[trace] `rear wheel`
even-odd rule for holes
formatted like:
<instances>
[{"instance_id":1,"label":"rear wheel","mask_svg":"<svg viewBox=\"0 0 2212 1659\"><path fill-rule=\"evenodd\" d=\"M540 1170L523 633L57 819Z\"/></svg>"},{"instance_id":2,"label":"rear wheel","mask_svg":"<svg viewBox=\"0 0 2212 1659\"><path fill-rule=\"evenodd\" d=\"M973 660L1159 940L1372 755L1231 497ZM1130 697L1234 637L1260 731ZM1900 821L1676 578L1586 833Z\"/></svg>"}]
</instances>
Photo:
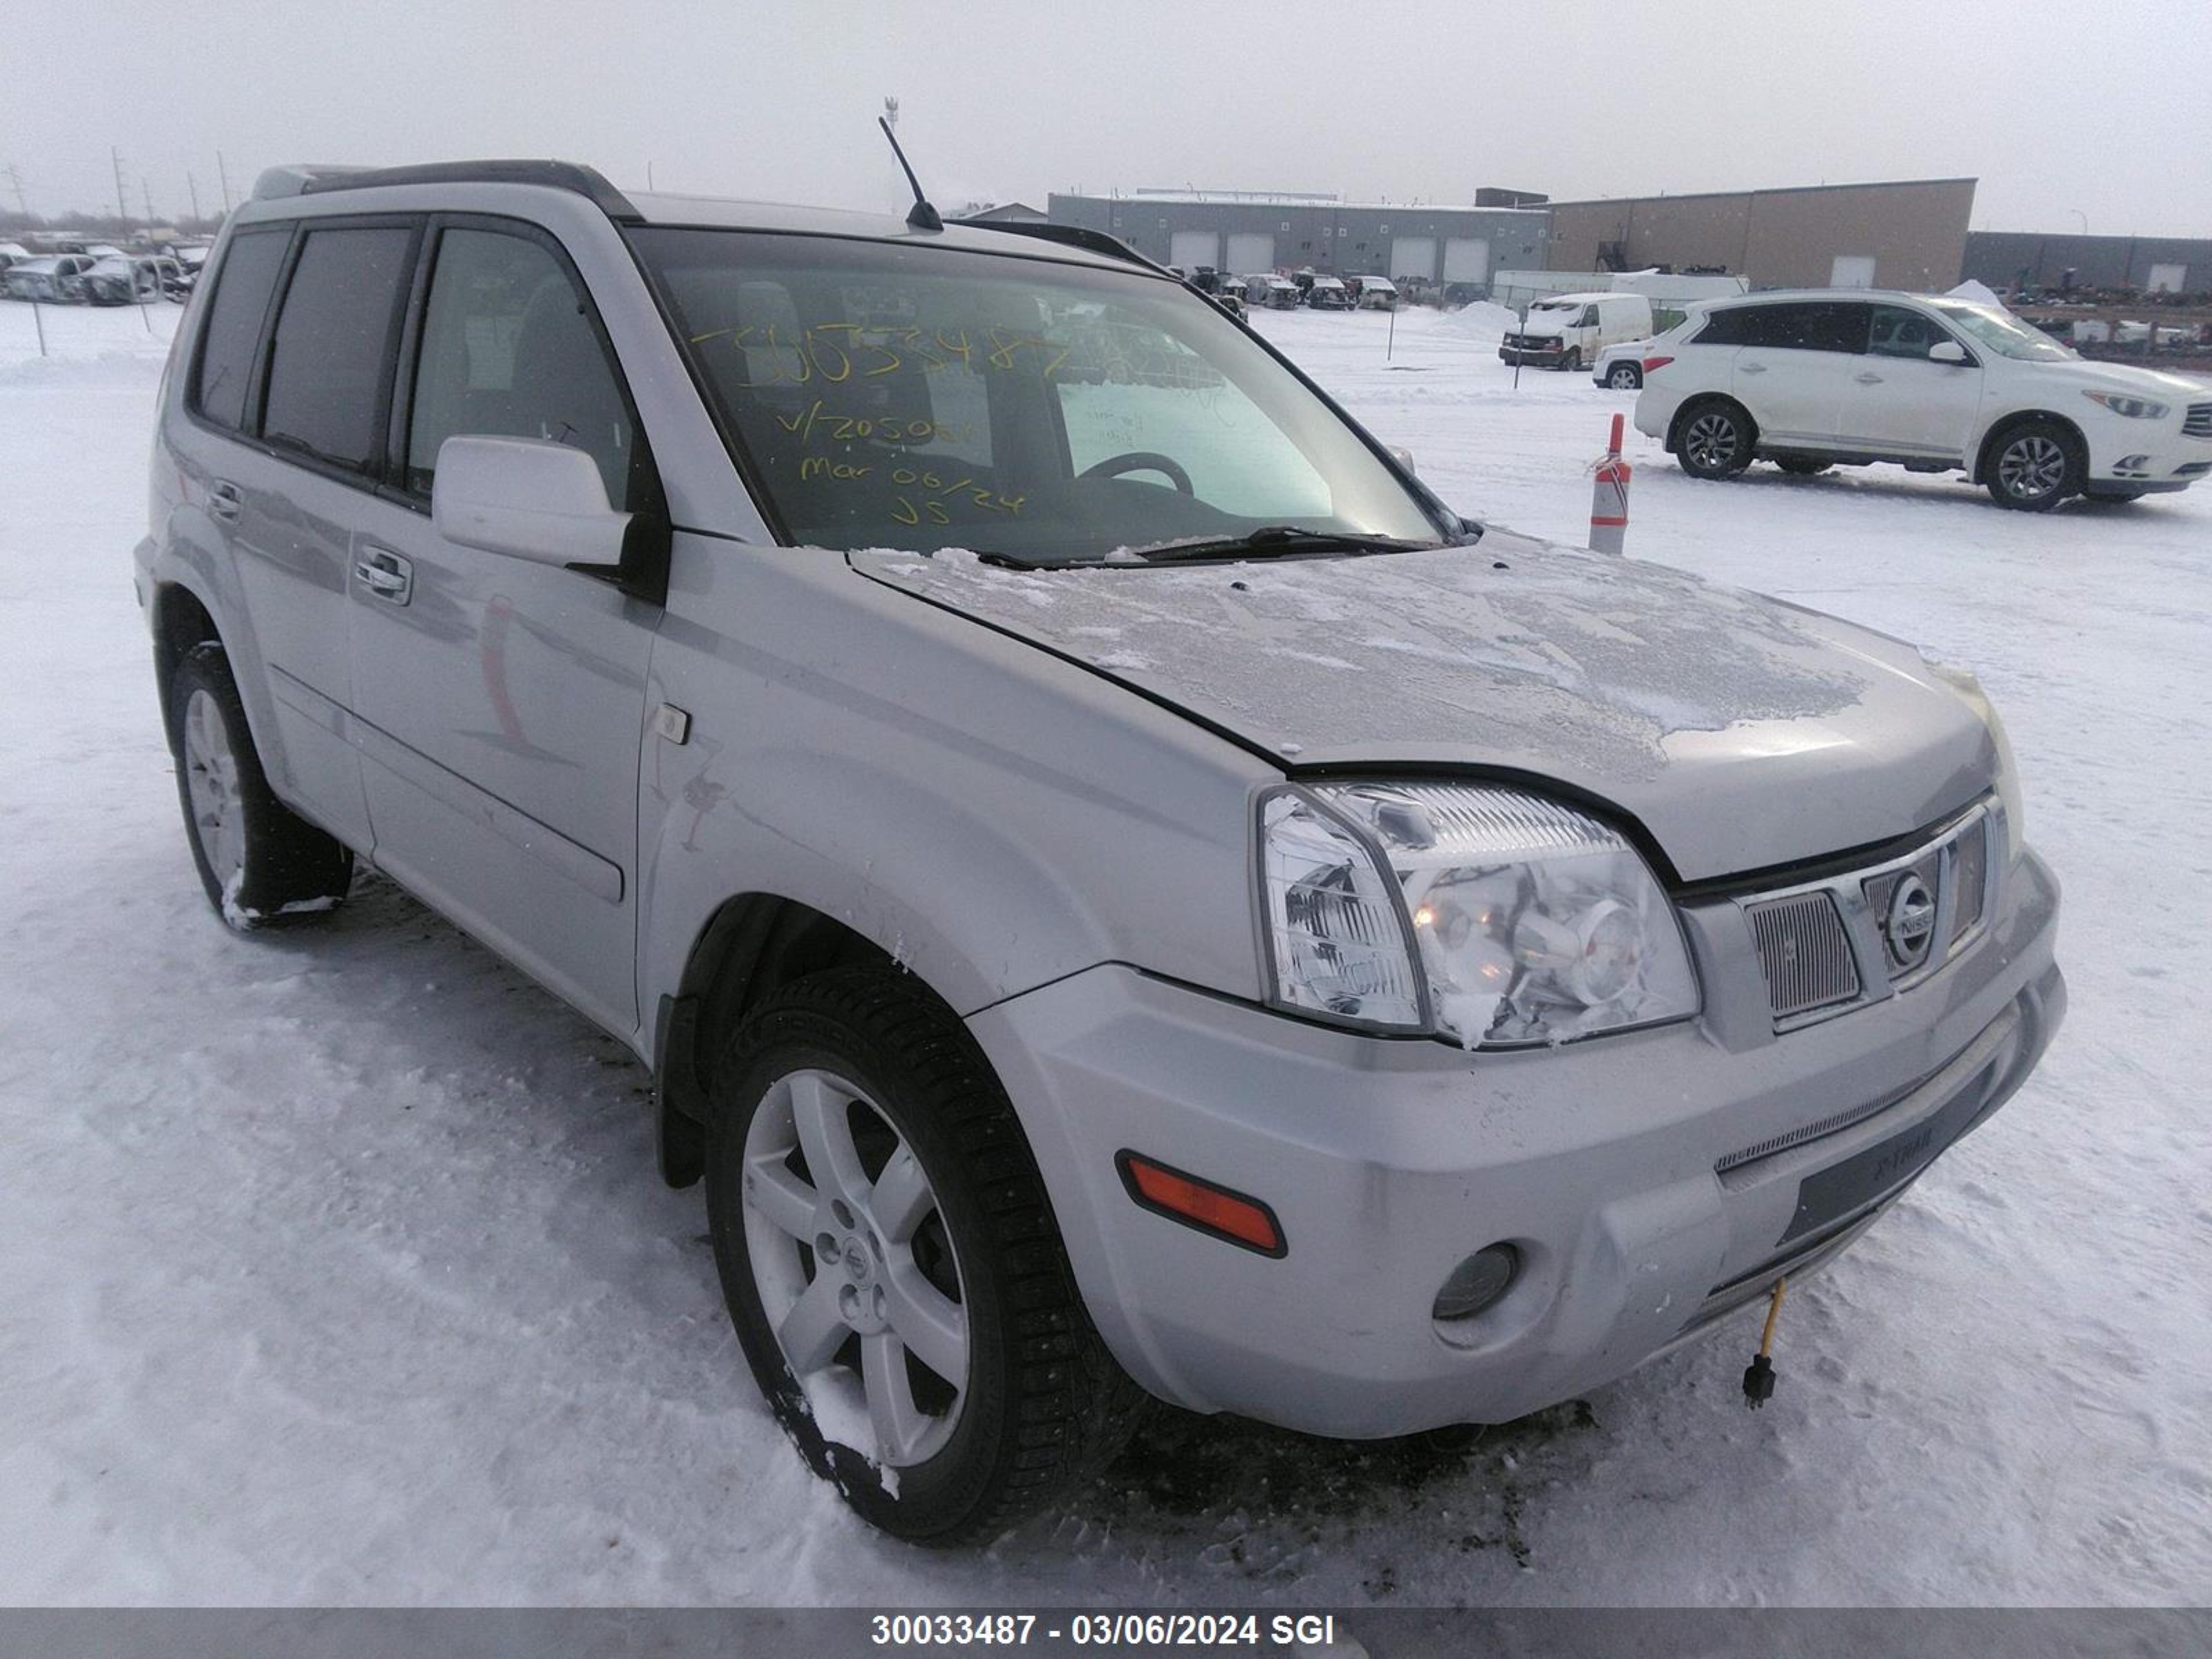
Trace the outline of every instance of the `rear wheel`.
<instances>
[{"instance_id":1,"label":"rear wheel","mask_svg":"<svg viewBox=\"0 0 2212 1659\"><path fill-rule=\"evenodd\" d=\"M2067 497L2080 492L2083 467L2079 445L2070 431L2057 421L2039 418L2021 422L2002 431L1991 443L1983 472L1986 488L1998 505L2014 510L2035 512L2048 511Z\"/></svg>"},{"instance_id":2,"label":"rear wheel","mask_svg":"<svg viewBox=\"0 0 2212 1659\"><path fill-rule=\"evenodd\" d=\"M1693 477L1717 479L1738 476L1751 464L1755 440L1755 428L1741 406L1725 398L1707 398L1689 404L1678 418L1675 447L1679 465Z\"/></svg>"},{"instance_id":3,"label":"rear wheel","mask_svg":"<svg viewBox=\"0 0 2212 1659\"><path fill-rule=\"evenodd\" d=\"M1812 477L1828 471L1835 464L1827 458L1815 455L1782 455L1774 457L1775 464L1785 473L1800 477Z\"/></svg>"},{"instance_id":4,"label":"rear wheel","mask_svg":"<svg viewBox=\"0 0 2212 1659\"><path fill-rule=\"evenodd\" d=\"M208 898L230 927L243 932L329 912L342 900L349 884L353 855L341 842L286 809L271 791L252 742L236 684L221 646L204 642L184 654L168 688L172 746L191 852Z\"/></svg>"},{"instance_id":5,"label":"rear wheel","mask_svg":"<svg viewBox=\"0 0 2212 1659\"><path fill-rule=\"evenodd\" d=\"M1618 390L1640 389L1642 379L1639 365L1624 362L1614 365L1608 372L1607 383L1609 387Z\"/></svg>"},{"instance_id":6,"label":"rear wheel","mask_svg":"<svg viewBox=\"0 0 2212 1659\"><path fill-rule=\"evenodd\" d=\"M811 1467L875 1526L912 1541L949 1545L988 1539L1061 1495L1116 1451L1134 1425L1144 1398L1107 1353L1080 1303L1034 1161L1011 1105L962 1024L909 976L881 969L838 969L798 981L745 1022L717 1069L705 1180L713 1241L726 1304L755 1376L778 1420Z\"/></svg>"}]
</instances>

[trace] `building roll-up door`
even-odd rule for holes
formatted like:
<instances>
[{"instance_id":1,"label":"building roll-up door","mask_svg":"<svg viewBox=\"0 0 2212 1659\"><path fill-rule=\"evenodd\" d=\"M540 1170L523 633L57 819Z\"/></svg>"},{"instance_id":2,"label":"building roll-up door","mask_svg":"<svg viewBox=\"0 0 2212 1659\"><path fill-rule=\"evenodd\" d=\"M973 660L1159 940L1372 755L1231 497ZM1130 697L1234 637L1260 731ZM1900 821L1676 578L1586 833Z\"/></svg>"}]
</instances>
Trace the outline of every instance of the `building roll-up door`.
<instances>
[{"instance_id":1,"label":"building roll-up door","mask_svg":"<svg viewBox=\"0 0 2212 1659\"><path fill-rule=\"evenodd\" d=\"M1241 275L1266 271L1274 268L1274 236L1263 233L1231 233L1227 239L1227 258L1223 269Z\"/></svg>"},{"instance_id":2,"label":"building roll-up door","mask_svg":"<svg viewBox=\"0 0 2212 1659\"><path fill-rule=\"evenodd\" d=\"M1176 231L1171 234L1169 263L1188 272L1202 266L1217 266L1219 245L1219 234L1212 231Z\"/></svg>"},{"instance_id":3,"label":"building roll-up door","mask_svg":"<svg viewBox=\"0 0 2212 1659\"><path fill-rule=\"evenodd\" d=\"M1478 283L1486 282L1489 276L1490 247L1485 239L1449 239L1444 243L1443 281L1448 283Z\"/></svg>"},{"instance_id":4,"label":"building roll-up door","mask_svg":"<svg viewBox=\"0 0 2212 1659\"><path fill-rule=\"evenodd\" d=\"M1436 280L1437 272L1437 245L1435 238L1422 236L1400 236L1392 242L1389 275L1395 281L1412 279L1425 283Z\"/></svg>"}]
</instances>

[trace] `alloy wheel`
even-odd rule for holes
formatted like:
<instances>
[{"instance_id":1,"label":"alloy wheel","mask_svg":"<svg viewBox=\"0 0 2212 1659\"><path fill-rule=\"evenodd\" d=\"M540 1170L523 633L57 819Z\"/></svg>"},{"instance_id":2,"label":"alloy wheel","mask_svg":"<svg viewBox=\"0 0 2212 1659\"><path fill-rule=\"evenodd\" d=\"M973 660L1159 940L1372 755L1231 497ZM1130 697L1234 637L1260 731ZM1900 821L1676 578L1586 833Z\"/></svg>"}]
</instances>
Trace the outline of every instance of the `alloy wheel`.
<instances>
[{"instance_id":1,"label":"alloy wheel","mask_svg":"<svg viewBox=\"0 0 2212 1659\"><path fill-rule=\"evenodd\" d=\"M1609 373L1608 385L1616 389L1634 389L1637 385L1637 371L1626 364L1615 366Z\"/></svg>"},{"instance_id":2,"label":"alloy wheel","mask_svg":"<svg viewBox=\"0 0 2212 1659\"><path fill-rule=\"evenodd\" d=\"M227 892L244 868L246 845L243 806L240 797L238 763L219 704L206 690L195 690L187 703L183 732L184 760L194 827L204 859Z\"/></svg>"},{"instance_id":3,"label":"alloy wheel","mask_svg":"<svg viewBox=\"0 0 2212 1659\"><path fill-rule=\"evenodd\" d=\"M1998 464L1998 477L2007 493L2018 500L2033 500L2052 493L2062 484L2066 471L2066 454L2062 446L2055 440L2040 433L2029 433L2014 439L2003 450Z\"/></svg>"},{"instance_id":4,"label":"alloy wheel","mask_svg":"<svg viewBox=\"0 0 2212 1659\"><path fill-rule=\"evenodd\" d=\"M957 1428L969 1382L970 1335L959 1267L933 1184L911 1146L864 1090L827 1072L808 1069L787 1073L770 1087L746 1127L742 1194L746 1243L756 1291L784 1358L827 1435L850 1441L872 1439L876 1462L890 1468L921 1464L942 1449Z\"/></svg>"},{"instance_id":5,"label":"alloy wheel","mask_svg":"<svg viewBox=\"0 0 2212 1659\"><path fill-rule=\"evenodd\" d=\"M1693 420L1684 434L1683 447L1691 462L1700 470L1717 471L1728 466L1735 459L1739 441L1738 429L1731 418L1720 412L1707 412Z\"/></svg>"}]
</instances>

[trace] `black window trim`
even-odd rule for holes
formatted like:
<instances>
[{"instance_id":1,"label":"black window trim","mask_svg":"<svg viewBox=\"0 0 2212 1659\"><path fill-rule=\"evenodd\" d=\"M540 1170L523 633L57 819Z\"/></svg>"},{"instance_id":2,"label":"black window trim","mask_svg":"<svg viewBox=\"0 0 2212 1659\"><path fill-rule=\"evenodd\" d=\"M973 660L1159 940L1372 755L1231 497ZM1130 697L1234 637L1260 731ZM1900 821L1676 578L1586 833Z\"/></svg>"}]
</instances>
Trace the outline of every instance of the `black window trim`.
<instances>
[{"instance_id":1,"label":"black window trim","mask_svg":"<svg viewBox=\"0 0 2212 1659\"><path fill-rule=\"evenodd\" d=\"M513 236L534 244L549 252L582 300L586 320L607 362L636 438L630 465L640 501L627 510L643 518L668 519L666 499L655 456L620 355L606 329L595 296L561 240L546 228L527 219L478 211L431 212L421 242L396 356L395 374L387 404L384 448L387 475L376 492L381 498L427 517L431 510L429 493L411 489L406 483L410 428L428 300L439 250L447 230L465 229Z\"/></svg>"},{"instance_id":2,"label":"black window trim","mask_svg":"<svg viewBox=\"0 0 2212 1659\"><path fill-rule=\"evenodd\" d=\"M292 258L291 246L296 236L298 221L283 221L240 227L225 245L222 259L204 281L210 297L198 317L185 389L184 407L188 417L205 430L234 441L254 441L243 422L251 408L271 319ZM247 353L247 382L241 401L241 425L232 427L206 414L201 404L201 375L216 307L234 248L246 237L261 235L282 239L286 246L279 256L277 269Z\"/></svg>"},{"instance_id":3,"label":"black window trim","mask_svg":"<svg viewBox=\"0 0 2212 1659\"><path fill-rule=\"evenodd\" d=\"M410 274L420 265L426 213L418 210L355 215L311 215L240 227L234 235L261 234L264 224L289 234L289 240L253 346L241 425L234 429L208 417L197 407L198 359L204 348L208 323L201 322L194 345L193 374L187 386L186 414L197 425L217 436L242 444L268 457L371 495L380 494L391 460L387 441L366 471L324 460L290 446L270 442L262 431L268 374L275 334L307 234L324 229L407 228L414 234L407 262ZM379 373L379 430L386 433L396 357L388 343ZM397 306L409 305L413 294L412 277L401 284ZM212 317L212 300L206 316Z\"/></svg>"},{"instance_id":4,"label":"black window trim","mask_svg":"<svg viewBox=\"0 0 2212 1659\"><path fill-rule=\"evenodd\" d=\"M280 280L276 302L266 319L254 378L249 387L248 405L252 434L264 453L370 494L378 493L390 471L389 441L381 441L365 470L326 460L291 446L270 442L264 432L265 406L276 328L280 322L307 238L320 231L343 229L407 228L411 237L403 266L409 277L398 284L379 371L377 400L371 430L387 436L396 362L395 344L413 291L414 274L420 265L427 214L417 211L301 217Z\"/></svg>"}]
</instances>

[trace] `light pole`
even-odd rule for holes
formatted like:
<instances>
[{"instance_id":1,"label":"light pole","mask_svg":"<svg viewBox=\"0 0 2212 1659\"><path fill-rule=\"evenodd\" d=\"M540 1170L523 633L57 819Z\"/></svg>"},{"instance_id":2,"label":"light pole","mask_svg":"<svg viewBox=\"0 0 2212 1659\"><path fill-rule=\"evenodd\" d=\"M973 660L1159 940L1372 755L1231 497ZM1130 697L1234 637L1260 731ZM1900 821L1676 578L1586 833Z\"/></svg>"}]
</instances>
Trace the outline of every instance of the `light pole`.
<instances>
[{"instance_id":1,"label":"light pole","mask_svg":"<svg viewBox=\"0 0 2212 1659\"><path fill-rule=\"evenodd\" d=\"M2088 225L2086 215L2080 209L2069 210L2081 222L2081 234L2086 236L2088 233Z\"/></svg>"}]
</instances>

